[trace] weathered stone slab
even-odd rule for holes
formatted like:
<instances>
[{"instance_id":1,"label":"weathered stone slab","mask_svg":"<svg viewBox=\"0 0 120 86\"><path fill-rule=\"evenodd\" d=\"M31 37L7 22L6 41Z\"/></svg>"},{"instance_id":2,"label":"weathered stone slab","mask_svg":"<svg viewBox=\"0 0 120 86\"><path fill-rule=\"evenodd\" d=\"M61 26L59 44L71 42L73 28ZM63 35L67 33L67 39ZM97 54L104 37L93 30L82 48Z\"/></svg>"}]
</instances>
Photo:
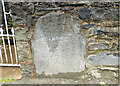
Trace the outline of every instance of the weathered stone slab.
<instances>
[{"instance_id":1,"label":"weathered stone slab","mask_svg":"<svg viewBox=\"0 0 120 86\"><path fill-rule=\"evenodd\" d=\"M94 8L91 10L91 14L93 18L93 21L97 21L108 20L118 21L119 19L119 9L117 8L112 8L108 9L102 8Z\"/></svg>"},{"instance_id":2,"label":"weathered stone slab","mask_svg":"<svg viewBox=\"0 0 120 86\"><path fill-rule=\"evenodd\" d=\"M118 65L118 56L115 56L111 54L109 55L106 53L101 53L97 55L89 55L88 58L91 63L96 66L104 65L115 66L113 65Z\"/></svg>"},{"instance_id":3,"label":"weathered stone slab","mask_svg":"<svg viewBox=\"0 0 120 86\"><path fill-rule=\"evenodd\" d=\"M84 56L86 51L85 46L86 46L85 37L83 36L82 35L80 31L80 26L77 21L77 20L72 18L70 15L59 13L50 13L46 15L41 17L40 17L36 24L36 28L33 36L32 43L32 53L36 70L37 73L40 74L44 73L48 75L49 74L65 73L70 72L80 72L84 70L85 68L85 63Z\"/></svg>"}]
</instances>

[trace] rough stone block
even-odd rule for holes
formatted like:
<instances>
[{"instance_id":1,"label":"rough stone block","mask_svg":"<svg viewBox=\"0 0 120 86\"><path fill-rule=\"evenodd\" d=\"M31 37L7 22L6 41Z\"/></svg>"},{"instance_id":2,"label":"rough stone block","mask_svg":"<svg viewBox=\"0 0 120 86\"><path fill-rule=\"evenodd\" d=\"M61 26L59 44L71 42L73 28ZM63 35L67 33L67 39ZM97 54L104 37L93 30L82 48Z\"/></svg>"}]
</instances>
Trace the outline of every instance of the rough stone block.
<instances>
[{"instance_id":1,"label":"rough stone block","mask_svg":"<svg viewBox=\"0 0 120 86\"><path fill-rule=\"evenodd\" d=\"M82 8L80 9L79 10L79 18L83 20L90 19L90 13L88 8Z\"/></svg>"},{"instance_id":2,"label":"rough stone block","mask_svg":"<svg viewBox=\"0 0 120 86\"><path fill-rule=\"evenodd\" d=\"M97 55L89 55L88 58L91 63L96 66L104 65L108 65L106 66L110 65L111 66L118 65L118 56L115 56L111 54L109 55L106 53L101 53Z\"/></svg>"},{"instance_id":3,"label":"rough stone block","mask_svg":"<svg viewBox=\"0 0 120 86\"><path fill-rule=\"evenodd\" d=\"M108 20L118 21L119 19L119 13L118 8L111 8L107 9L103 8L94 8L91 10L92 18L93 16L93 21L97 21Z\"/></svg>"},{"instance_id":4,"label":"rough stone block","mask_svg":"<svg viewBox=\"0 0 120 86\"><path fill-rule=\"evenodd\" d=\"M84 71L85 67L85 61L84 57L86 50L85 45L86 47L86 44L85 37L81 34L80 29L80 27L76 19L74 19L69 15L61 13L50 13L46 15L41 17L40 17L36 24L36 28L33 36L32 43L32 53L36 70L37 73L40 74L44 73L48 75L49 74L65 73L70 72L79 72Z\"/></svg>"}]
</instances>

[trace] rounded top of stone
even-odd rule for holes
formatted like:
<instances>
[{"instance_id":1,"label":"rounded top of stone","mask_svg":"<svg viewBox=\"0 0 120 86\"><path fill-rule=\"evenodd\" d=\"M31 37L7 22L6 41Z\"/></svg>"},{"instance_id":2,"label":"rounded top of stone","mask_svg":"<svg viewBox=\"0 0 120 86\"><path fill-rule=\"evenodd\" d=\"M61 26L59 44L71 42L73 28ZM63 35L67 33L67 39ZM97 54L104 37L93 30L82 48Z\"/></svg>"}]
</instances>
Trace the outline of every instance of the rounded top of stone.
<instances>
[{"instance_id":1,"label":"rounded top of stone","mask_svg":"<svg viewBox=\"0 0 120 86\"><path fill-rule=\"evenodd\" d=\"M37 22L36 25L38 25L42 19L47 18L54 18L51 20L53 20L57 17L63 18L61 17L66 18L64 17L70 18L74 18L72 16L64 13L65 12L59 13L55 12L51 12L47 14L40 17Z\"/></svg>"},{"instance_id":2,"label":"rounded top of stone","mask_svg":"<svg viewBox=\"0 0 120 86\"><path fill-rule=\"evenodd\" d=\"M65 13L59 13L55 12L51 12L47 14L40 17L41 18L47 17L51 15L61 15Z\"/></svg>"}]
</instances>

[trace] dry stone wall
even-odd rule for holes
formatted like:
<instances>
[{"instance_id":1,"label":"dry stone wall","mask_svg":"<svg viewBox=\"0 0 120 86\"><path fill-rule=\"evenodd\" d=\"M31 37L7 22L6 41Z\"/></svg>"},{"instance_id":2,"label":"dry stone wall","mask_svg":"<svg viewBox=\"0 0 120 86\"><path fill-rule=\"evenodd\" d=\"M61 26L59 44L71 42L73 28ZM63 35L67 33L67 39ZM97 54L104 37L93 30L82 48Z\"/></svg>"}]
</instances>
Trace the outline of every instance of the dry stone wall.
<instances>
[{"instance_id":1,"label":"dry stone wall","mask_svg":"<svg viewBox=\"0 0 120 86\"><path fill-rule=\"evenodd\" d=\"M32 76L34 72L31 71L36 68L30 68L33 67L34 63L33 58L34 60L34 54L32 58L31 56L29 47L34 50L33 46L31 47L31 41L33 38L34 37L33 34L39 34L40 31L36 32L36 29L34 29L34 27L39 18L40 18L43 16L52 12L61 13L72 16L73 18L77 20L80 26L79 28L82 35L85 37L86 41L86 53L84 58L88 61L87 62L85 66L90 62L92 65L97 66L101 66L99 65L106 66L114 66L114 67L118 66L119 46L119 40L120 42L119 36L120 32L119 34L119 12L120 14L119 7L119 3L117 2L101 2L81 3L77 4L79 3L73 4L71 1L70 3L56 2L51 3L41 2L30 3L26 2L22 3L7 3L6 7L7 11L11 11L13 23L14 27L19 27L19 29L16 29L16 39L18 47L18 53L21 59L21 62L25 64L27 64L21 68L25 71L22 73L28 76ZM68 24L71 21L67 21ZM80 41L81 40L78 40L78 44ZM54 18L56 17L52 16L54 20ZM28 28L25 27L28 26ZM45 27L48 28L50 27ZM28 53L30 54L25 54ZM28 72L29 71L30 71L32 72Z\"/></svg>"}]
</instances>

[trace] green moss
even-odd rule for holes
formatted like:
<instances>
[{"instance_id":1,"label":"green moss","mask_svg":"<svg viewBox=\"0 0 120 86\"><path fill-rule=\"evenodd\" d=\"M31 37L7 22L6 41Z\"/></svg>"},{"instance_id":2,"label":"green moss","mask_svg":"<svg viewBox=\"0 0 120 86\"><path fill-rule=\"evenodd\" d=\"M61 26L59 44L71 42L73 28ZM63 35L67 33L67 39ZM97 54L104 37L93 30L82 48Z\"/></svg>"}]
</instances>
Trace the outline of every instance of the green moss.
<instances>
[{"instance_id":1,"label":"green moss","mask_svg":"<svg viewBox=\"0 0 120 86\"><path fill-rule=\"evenodd\" d=\"M2 78L1 77L0 82L7 82L5 83L15 80L11 78L10 79L6 78Z\"/></svg>"},{"instance_id":2,"label":"green moss","mask_svg":"<svg viewBox=\"0 0 120 86\"><path fill-rule=\"evenodd\" d=\"M8 24L7 22L8 28L14 27L13 26L12 22L8 22ZM4 24L2 27L4 31L6 27L5 26Z\"/></svg>"},{"instance_id":3,"label":"green moss","mask_svg":"<svg viewBox=\"0 0 120 86\"><path fill-rule=\"evenodd\" d=\"M8 27L12 27L13 26L12 22L8 22Z\"/></svg>"}]
</instances>

